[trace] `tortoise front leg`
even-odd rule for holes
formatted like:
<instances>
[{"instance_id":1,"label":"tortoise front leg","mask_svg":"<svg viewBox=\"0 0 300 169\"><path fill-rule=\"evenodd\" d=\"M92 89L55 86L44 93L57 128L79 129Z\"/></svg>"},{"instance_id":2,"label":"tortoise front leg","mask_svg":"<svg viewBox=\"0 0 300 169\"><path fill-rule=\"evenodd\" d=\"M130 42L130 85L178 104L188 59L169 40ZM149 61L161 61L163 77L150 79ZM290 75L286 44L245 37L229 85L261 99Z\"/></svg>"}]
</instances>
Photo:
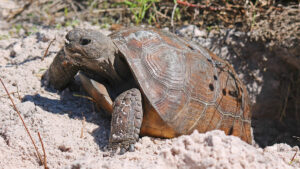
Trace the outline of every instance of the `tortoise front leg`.
<instances>
[{"instance_id":1,"label":"tortoise front leg","mask_svg":"<svg viewBox=\"0 0 300 169\"><path fill-rule=\"evenodd\" d=\"M114 103L111 124L111 131L109 141L109 148L116 150L119 146L121 149L119 154L123 154L127 151L134 151L134 144L138 141L141 126L143 117L141 94L138 89L133 88L124 92L117 97Z\"/></svg>"},{"instance_id":2,"label":"tortoise front leg","mask_svg":"<svg viewBox=\"0 0 300 169\"><path fill-rule=\"evenodd\" d=\"M42 77L42 81L43 85L47 85L45 86L51 85L56 89L61 90L67 87L68 84L73 80L76 73L78 72L78 70L80 69L67 59L65 53L63 49L61 49L56 56L53 61L48 70L44 73Z\"/></svg>"}]
</instances>

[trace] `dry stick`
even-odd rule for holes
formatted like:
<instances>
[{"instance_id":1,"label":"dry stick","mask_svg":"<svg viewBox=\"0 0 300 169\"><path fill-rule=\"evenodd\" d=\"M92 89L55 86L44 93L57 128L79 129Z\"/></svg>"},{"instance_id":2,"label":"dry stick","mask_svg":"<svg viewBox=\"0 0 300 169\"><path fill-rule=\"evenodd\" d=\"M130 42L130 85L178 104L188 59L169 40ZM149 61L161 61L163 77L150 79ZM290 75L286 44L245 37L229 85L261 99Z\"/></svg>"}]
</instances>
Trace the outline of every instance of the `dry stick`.
<instances>
[{"instance_id":1,"label":"dry stick","mask_svg":"<svg viewBox=\"0 0 300 169\"><path fill-rule=\"evenodd\" d=\"M19 93L18 85L16 86L17 90L18 97L20 101L22 100Z\"/></svg>"},{"instance_id":2,"label":"dry stick","mask_svg":"<svg viewBox=\"0 0 300 169\"><path fill-rule=\"evenodd\" d=\"M73 2L71 1L73 0L67 0L67 1L71 6L71 7L74 11L77 18L79 18L79 16L76 8Z\"/></svg>"},{"instance_id":3,"label":"dry stick","mask_svg":"<svg viewBox=\"0 0 300 169\"><path fill-rule=\"evenodd\" d=\"M83 136L85 125L86 118L84 116L82 111L83 120L82 121L82 125L80 138L83 138Z\"/></svg>"},{"instance_id":4,"label":"dry stick","mask_svg":"<svg viewBox=\"0 0 300 169\"><path fill-rule=\"evenodd\" d=\"M227 10L232 10L232 8L244 8L243 6L235 5L229 5L229 6L225 8L226 7L215 7L204 5L200 5L196 4L198 5L193 4L183 1L177 0L177 3L184 6L196 8L205 9L214 11ZM283 9L281 8L271 6L269 9L273 9L281 11ZM260 11L264 11L264 9L257 9Z\"/></svg>"},{"instance_id":5,"label":"dry stick","mask_svg":"<svg viewBox=\"0 0 300 169\"><path fill-rule=\"evenodd\" d=\"M89 10L92 11L93 9L94 4L95 5L97 0L93 0L91 4L90 2Z\"/></svg>"},{"instance_id":6,"label":"dry stick","mask_svg":"<svg viewBox=\"0 0 300 169\"><path fill-rule=\"evenodd\" d=\"M17 91L15 92L10 92L10 94L14 94L18 92ZM2 95L0 97L3 97L8 95L6 94Z\"/></svg>"},{"instance_id":7,"label":"dry stick","mask_svg":"<svg viewBox=\"0 0 300 169\"><path fill-rule=\"evenodd\" d=\"M76 94L73 94L73 96L78 97L84 98L89 100L93 102L96 102L93 98L88 96Z\"/></svg>"},{"instance_id":8,"label":"dry stick","mask_svg":"<svg viewBox=\"0 0 300 169\"><path fill-rule=\"evenodd\" d=\"M178 4L176 3L178 2L175 2L172 13L171 18L171 24L173 31L172 29L173 34L175 30L174 25L174 20L173 22L174 18L175 11L176 9Z\"/></svg>"},{"instance_id":9,"label":"dry stick","mask_svg":"<svg viewBox=\"0 0 300 169\"><path fill-rule=\"evenodd\" d=\"M1 82L10 100L13 106L15 111L16 111L22 122L24 127L32 142L32 144L33 144L39 159L41 163L43 163L41 159L41 157L40 153L39 153L36 145L29 131L29 130L26 125L19 111L16 107L15 102L14 104L13 100L10 95L8 91L1 78L0 77L0 82Z\"/></svg>"},{"instance_id":10,"label":"dry stick","mask_svg":"<svg viewBox=\"0 0 300 169\"><path fill-rule=\"evenodd\" d=\"M107 9L100 9L91 11L92 13L96 13L109 12L117 12L126 11L129 9L125 8L111 8ZM132 8L132 10L136 10L139 8Z\"/></svg>"},{"instance_id":11,"label":"dry stick","mask_svg":"<svg viewBox=\"0 0 300 169\"><path fill-rule=\"evenodd\" d=\"M286 115L286 110L288 102L288 98L290 94L291 84L293 82L290 82L287 89L287 94L285 98L284 97L284 101L282 111L279 118L280 118L281 123L283 119Z\"/></svg>"},{"instance_id":12,"label":"dry stick","mask_svg":"<svg viewBox=\"0 0 300 169\"><path fill-rule=\"evenodd\" d=\"M11 16L8 17L7 21L9 22L13 19L17 17L19 15L32 4L33 0L31 0L22 7L13 12Z\"/></svg>"},{"instance_id":13,"label":"dry stick","mask_svg":"<svg viewBox=\"0 0 300 169\"><path fill-rule=\"evenodd\" d=\"M43 160L44 164L44 168L47 169L48 169L47 165L46 154L43 142L39 132L38 131L38 136L42 146L42 148L44 155L44 162Z\"/></svg>"},{"instance_id":14,"label":"dry stick","mask_svg":"<svg viewBox=\"0 0 300 169\"><path fill-rule=\"evenodd\" d=\"M185 6L197 8L204 9L208 9L214 11L218 11L224 8L220 7L214 7L202 5L197 5L182 1L178 0L177 0L177 4L180 4Z\"/></svg>"},{"instance_id":15,"label":"dry stick","mask_svg":"<svg viewBox=\"0 0 300 169\"><path fill-rule=\"evenodd\" d=\"M155 12L161 16L161 17L165 18L170 19L170 17L164 14L159 11L157 11Z\"/></svg>"},{"instance_id":16,"label":"dry stick","mask_svg":"<svg viewBox=\"0 0 300 169\"><path fill-rule=\"evenodd\" d=\"M292 158L290 162L290 166L292 164L298 151L297 149L296 151Z\"/></svg>"},{"instance_id":17,"label":"dry stick","mask_svg":"<svg viewBox=\"0 0 300 169\"><path fill-rule=\"evenodd\" d=\"M152 5L154 9L155 13L156 24L159 24L159 19L157 13L157 11L158 13L157 8L154 2L152 2Z\"/></svg>"},{"instance_id":18,"label":"dry stick","mask_svg":"<svg viewBox=\"0 0 300 169\"><path fill-rule=\"evenodd\" d=\"M56 39L56 37L53 37L55 38L51 41L46 49L44 54L41 60L43 61L46 56L48 53L48 51L51 45Z\"/></svg>"}]
</instances>

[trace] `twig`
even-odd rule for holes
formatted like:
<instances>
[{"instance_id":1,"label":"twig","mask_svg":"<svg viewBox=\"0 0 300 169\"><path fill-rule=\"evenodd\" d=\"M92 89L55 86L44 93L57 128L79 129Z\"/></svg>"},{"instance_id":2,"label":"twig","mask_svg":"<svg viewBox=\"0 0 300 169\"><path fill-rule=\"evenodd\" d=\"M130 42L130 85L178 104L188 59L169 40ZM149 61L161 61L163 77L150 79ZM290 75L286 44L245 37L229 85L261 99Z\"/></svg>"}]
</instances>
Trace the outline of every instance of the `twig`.
<instances>
[{"instance_id":1,"label":"twig","mask_svg":"<svg viewBox=\"0 0 300 169\"><path fill-rule=\"evenodd\" d=\"M51 45L56 39L56 37L53 37L55 38L51 41L46 49L44 54L41 60L43 61L46 56L48 53L48 51Z\"/></svg>"},{"instance_id":2,"label":"twig","mask_svg":"<svg viewBox=\"0 0 300 169\"><path fill-rule=\"evenodd\" d=\"M162 17L164 18L171 19L170 17L164 14L159 11L156 11L157 13L158 14Z\"/></svg>"},{"instance_id":3,"label":"twig","mask_svg":"<svg viewBox=\"0 0 300 169\"><path fill-rule=\"evenodd\" d=\"M198 8L202 9L206 9L214 11L218 11L224 8L220 7L216 7L201 5L197 5L182 1L178 0L177 0L177 4L178 4L190 7Z\"/></svg>"},{"instance_id":4,"label":"twig","mask_svg":"<svg viewBox=\"0 0 300 169\"><path fill-rule=\"evenodd\" d=\"M83 133L84 131L86 118L84 116L82 111L83 120L82 121L82 125L80 138L83 138Z\"/></svg>"},{"instance_id":5,"label":"twig","mask_svg":"<svg viewBox=\"0 0 300 169\"><path fill-rule=\"evenodd\" d=\"M77 18L79 18L79 16L76 8L73 2L71 1L73 0L67 0L67 1L71 6L71 7L74 11Z\"/></svg>"},{"instance_id":6,"label":"twig","mask_svg":"<svg viewBox=\"0 0 300 169\"><path fill-rule=\"evenodd\" d=\"M6 92L9 97L10 100L14 108L14 109L17 113L22 122L25 129L30 138L35 149L38 157L41 163L43 163L41 159L41 157L40 153L39 153L36 145L30 133L28 128L27 127L20 113L12 99L8 91L1 78L0 77L0 81Z\"/></svg>"},{"instance_id":7,"label":"twig","mask_svg":"<svg viewBox=\"0 0 300 169\"><path fill-rule=\"evenodd\" d=\"M76 94L73 94L73 96L78 97L84 98L92 101L92 102L96 102L93 98L88 96Z\"/></svg>"},{"instance_id":8,"label":"twig","mask_svg":"<svg viewBox=\"0 0 300 169\"><path fill-rule=\"evenodd\" d=\"M152 5L155 12L155 17L158 25L159 23L159 17L157 15L157 11L158 13L157 8L153 0Z\"/></svg>"},{"instance_id":9,"label":"twig","mask_svg":"<svg viewBox=\"0 0 300 169\"><path fill-rule=\"evenodd\" d=\"M17 91L15 92L10 92L10 94L14 94L18 92ZM2 95L0 97L3 97L8 95L6 94Z\"/></svg>"},{"instance_id":10,"label":"twig","mask_svg":"<svg viewBox=\"0 0 300 169\"><path fill-rule=\"evenodd\" d=\"M174 23L174 17L175 11L177 7L178 3L177 5L177 1L174 1L174 5L171 17L171 24L173 31L172 29L173 34L175 32Z\"/></svg>"},{"instance_id":11,"label":"twig","mask_svg":"<svg viewBox=\"0 0 300 169\"><path fill-rule=\"evenodd\" d=\"M61 4L62 8L58 8L61 7L59 5L63 2L60 0L55 0L57 1L53 1L51 5L50 4L49 9L56 9L54 10L58 11L66 7L64 6L66 5L62 5ZM58 6L60 7L57 7Z\"/></svg>"},{"instance_id":12,"label":"twig","mask_svg":"<svg viewBox=\"0 0 300 169\"><path fill-rule=\"evenodd\" d=\"M39 132L38 131L38 136L41 143L43 152L44 154L44 159L43 163L44 165L44 169L48 169L47 164L46 154L43 142Z\"/></svg>"},{"instance_id":13,"label":"twig","mask_svg":"<svg viewBox=\"0 0 300 169\"><path fill-rule=\"evenodd\" d=\"M289 164L291 165L293 162L298 151L297 149L291 160Z\"/></svg>"},{"instance_id":14,"label":"twig","mask_svg":"<svg viewBox=\"0 0 300 169\"><path fill-rule=\"evenodd\" d=\"M93 113L97 112L96 111L96 108L94 107L96 107L93 101L92 103L91 101Z\"/></svg>"},{"instance_id":15,"label":"twig","mask_svg":"<svg viewBox=\"0 0 300 169\"><path fill-rule=\"evenodd\" d=\"M92 13L96 13L109 12L115 12L126 11L129 9L125 8L111 8L107 9L100 9L91 11ZM132 8L133 10L137 10L139 8Z\"/></svg>"},{"instance_id":16,"label":"twig","mask_svg":"<svg viewBox=\"0 0 300 169\"><path fill-rule=\"evenodd\" d=\"M19 15L32 4L33 0L31 0L22 7L13 12L12 15L8 17L7 21L9 22L13 19Z\"/></svg>"},{"instance_id":17,"label":"twig","mask_svg":"<svg viewBox=\"0 0 300 169\"><path fill-rule=\"evenodd\" d=\"M16 85L18 97L20 101L22 100L19 93L18 86L19 85Z\"/></svg>"},{"instance_id":18,"label":"twig","mask_svg":"<svg viewBox=\"0 0 300 169\"><path fill-rule=\"evenodd\" d=\"M280 118L281 123L283 119L286 115L286 110L288 102L288 98L290 94L291 84L292 83L291 81L288 85L287 92L287 94L285 98L284 99L283 107L279 118Z\"/></svg>"},{"instance_id":19,"label":"twig","mask_svg":"<svg viewBox=\"0 0 300 169\"><path fill-rule=\"evenodd\" d=\"M90 12L92 10L94 5L96 4L97 0L93 0L89 7ZM99 3L101 3L100 1Z\"/></svg>"}]
</instances>

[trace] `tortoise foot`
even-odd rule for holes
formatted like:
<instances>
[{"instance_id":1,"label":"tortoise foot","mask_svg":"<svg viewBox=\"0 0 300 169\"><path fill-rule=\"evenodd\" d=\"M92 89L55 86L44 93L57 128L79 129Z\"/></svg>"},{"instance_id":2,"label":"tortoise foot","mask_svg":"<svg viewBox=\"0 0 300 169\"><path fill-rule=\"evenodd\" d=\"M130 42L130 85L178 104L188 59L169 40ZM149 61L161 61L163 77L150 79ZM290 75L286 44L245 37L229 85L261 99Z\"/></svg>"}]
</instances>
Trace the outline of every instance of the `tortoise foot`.
<instances>
[{"instance_id":1,"label":"tortoise foot","mask_svg":"<svg viewBox=\"0 0 300 169\"><path fill-rule=\"evenodd\" d=\"M143 117L142 105L141 98L141 94L139 90L134 88L126 91L119 95L116 99L113 106L113 110L111 124L111 131L109 141L109 148L114 151L120 148L120 154L123 154L128 151L134 151L134 145L137 141L139 139L139 135Z\"/></svg>"},{"instance_id":2,"label":"tortoise foot","mask_svg":"<svg viewBox=\"0 0 300 169\"><path fill-rule=\"evenodd\" d=\"M41 86L44 87L50 87L50 79L49 70L45 70L47 71L42 75L41 82Z\"/></svg>"},{"instance_id":3,"label":"tortoise foot","mask_svg":"<svg viewBox=\"0 0 300 169\"><path fill-rule=\"evenodd\" d=\"M63 49L59 51L55 57L48 70L43 74L42 79L42 86L49 87L53 87L58 90L62 90L66 88L70 83L70 82L74 80L74 76L75 76L79 69L79 68L69 61L68 60L65 56L64 50Z\"/></svg>"}]
</instances>

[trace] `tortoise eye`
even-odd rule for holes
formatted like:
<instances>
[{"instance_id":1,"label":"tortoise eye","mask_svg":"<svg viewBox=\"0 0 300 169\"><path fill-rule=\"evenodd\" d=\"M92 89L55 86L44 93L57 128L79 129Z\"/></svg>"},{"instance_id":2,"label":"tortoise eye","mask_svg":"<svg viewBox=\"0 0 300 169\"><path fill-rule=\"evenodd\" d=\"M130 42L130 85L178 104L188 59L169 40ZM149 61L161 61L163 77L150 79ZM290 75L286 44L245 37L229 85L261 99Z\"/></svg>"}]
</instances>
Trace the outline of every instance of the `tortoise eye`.
<instances>
[{"instance_id":1,"label":"tortoise eye","mask_svg":"<svg viewBox=\"0 0 300 169\"><path fill-rule=\"evenodd\" d=\"M92 41L89 39L82 38L84 39L80 39L80 44L82 45L86 45L90 43Z\"/></svg>"}]
</instances>

